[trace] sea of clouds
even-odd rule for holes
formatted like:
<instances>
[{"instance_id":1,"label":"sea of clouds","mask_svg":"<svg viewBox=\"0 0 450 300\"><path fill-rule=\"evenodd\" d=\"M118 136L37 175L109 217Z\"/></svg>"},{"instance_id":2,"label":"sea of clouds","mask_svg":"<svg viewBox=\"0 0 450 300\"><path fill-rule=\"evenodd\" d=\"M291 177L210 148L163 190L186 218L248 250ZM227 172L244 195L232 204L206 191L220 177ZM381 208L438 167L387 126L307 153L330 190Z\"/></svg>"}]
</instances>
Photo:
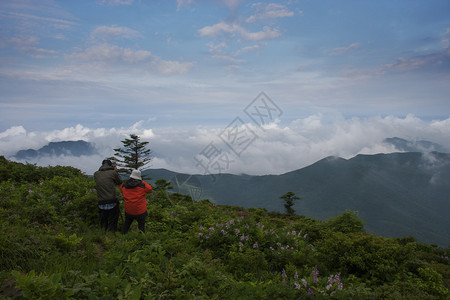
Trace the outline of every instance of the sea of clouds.
<instances>
[{"instance_id":1,"label":"sea of clouds","mask_svg":"<svg viewBox=\"0 0 450 300\"><path fill-rule=\"evenodd\" d=\"M121 141L133 134L140 136L141 140L149 142L148 147L152 150L153 158L150 168L165 168L173 171L194 174L223 173L260 175L267 174L280 174L302 168L328 156L338 156L344 158L350 158L358 154L389 153L399 151L393 146L382 141L386 138L398 137L410 140L428 140L450 149L450 117L446 119L426 121L413 115L402 117L391 116L359 118L346 118L342 117L330 119L321 114L314 114L305 118L294 120L288 123L278 121L259 127L252 123L243 124L233 132L241 136L230 137L230 128L227 123L222 127L210 127L204 126L176 128L149 128L145 121L139 121L128 127L112 128L89 128L82 125L51 131L33 131L20 126L14 126L0 133L0 154L14 161L14 155L17 151L27 149L39 149L50 142L83 140L92 143L98 151L96 155L76 157L72 156L42 157L28 162L43 166L54 165L69 165L80 169L87 174L93 174L99 167L103 159L114 154L114 149L122 146Z\"/></svg>"}]
</instances>

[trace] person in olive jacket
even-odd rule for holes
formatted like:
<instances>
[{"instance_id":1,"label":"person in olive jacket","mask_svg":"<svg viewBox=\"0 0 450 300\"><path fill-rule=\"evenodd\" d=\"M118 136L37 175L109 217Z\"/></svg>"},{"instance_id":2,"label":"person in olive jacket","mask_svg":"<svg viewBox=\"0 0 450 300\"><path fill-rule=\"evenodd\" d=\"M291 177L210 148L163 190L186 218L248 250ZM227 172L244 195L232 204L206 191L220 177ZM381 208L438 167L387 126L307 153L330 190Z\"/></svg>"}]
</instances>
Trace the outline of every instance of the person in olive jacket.
<instances>
[{"instance_id":1,"label":"person in olive jacket","mask_svg":"<svg viewBox=\"0 0 450 300\"><path fill-rule=\"evenodd\" d=\"M98 203L100 223L102 228L113 232L117 231L117 227L119 215L120 214L119 203L116 193L116 185L120 185L122 181L116 170L118 168L108 159L104 159L101 167L94 174L94 178L96 183L96 187Z\"/></svg>"},{"instance_id":2,"label":"person in olive jacket","mask_svg":"<svg viewBox=\"0 0 450 300\"><path fill-rule=\"evenodd\" d=\"M132 222L136 219L138 223L139 230L145 233L145 220L148 214L147 211L147 201L145 195L152 191L151 185L144 181L142 181L141 172L138 170L133 170L131 174L129 179L119 187L124 197L125 219L122 231L123 234L127 233L130 227Z\"/></svg>"}]
</instances>

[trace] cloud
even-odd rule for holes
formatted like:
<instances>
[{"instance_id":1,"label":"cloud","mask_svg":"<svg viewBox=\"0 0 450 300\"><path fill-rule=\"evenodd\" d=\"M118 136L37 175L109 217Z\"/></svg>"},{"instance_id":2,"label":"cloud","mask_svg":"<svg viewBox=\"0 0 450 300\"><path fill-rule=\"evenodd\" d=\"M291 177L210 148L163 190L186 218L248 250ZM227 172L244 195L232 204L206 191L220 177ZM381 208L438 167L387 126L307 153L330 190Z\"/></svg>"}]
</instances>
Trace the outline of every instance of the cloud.
<instances>
[{"instance_id":1,"label":"cloud","mask_svg":"<svg viewBox=\"0 0 450 300\"><path fill-rule=\"evenodd\" d=\"M238 7L240 3L244 2L246 0L223 0L223 2L228 8L232 10L237 8Z\"/></svg>"},{"instance_id":2,"label":"cloud","mask_svg":"<svg viewBox=\"0 0 450 300\"><path fill-rule=\"evenodd\" d=\"M450 72L450 47L441 52L424 55L415 56L406 58L402 57L397 58L395 62L391 64L386 64L382 69L385 71L389 71L404 72L416 70L441 70L445 72Z\"/></svg>"},{"instance_id":3,"label":"cloud","mask_svg":"<svg viewBox=\"0 0 450 300\"><path fill-rule=\"evenodd\" d=\"M336 56L343 55L349 52L354 49L359 47L361 45L358 43L353 43L348 46L344 47L338 47L333 49L329 54L331 56Z\"/></svg>"},{"instance_id":4,"label":"cloud","mask_svg":"<svg viewBox=\"0 0 450 300\"><path fill-rule=\"evenodd\" d=\"M441 73L450 73L450 28L446 28L445 32L443 36L442 43L444 47L440 49L436 49L433 51L428 51L428 53L407 57L398 57L393 63L387 64L379 68L381 72L398 72L421 71L437 71Z\"/></svg>"},{"instance_id":5,"label":"cloud","mask_svg":"<svg viewBox=\"0 0 450 300\"><path fill-rule=\"evenodd\" d=\"M225 67L228 69L242 69L242 64L248 61L237 57L253 51L261 50L267 44L262 41L278 39L281 35L281 30L273 24L269 26L265 21L263 27L258 27L255 32L255 22L261 20L261 21L274 20L281 18L293 16L294 12L288 10L287 6L275 3L256 3L249 5L254 12L251 16L245 17L237 9L242 0L230 0L221 2L226 5L229 10L229 15L225 21L221 21L213 25L205 26L197 30L198 34L203 37L207 37L213 39L217 39L222 42L215 45L226 45L230 50L225 51L225 46L220 49L211 47L211 43L209 44L212 57L233 64ZM256 43L255 45L242 47L242 43Z\"/></svg>"},{"instance_id":6,"label":"cloud","mask_svg":"<svg viewBox=\"0 0 450 300\"><path fill-rule=\"evenodd\" d=\"M241 50L238 51L234 53L230 53L225 50L227 48L227 44L223 42L222 42L218 44L210 43L208 44L209 48L209 51L214 59L222 60L225 61L236 64L245 62L245 60L239 59L237 57L240 53L241 55Z\"/></svg>"},{"instance_id":7,"label":"cloud","mask_svg":"<svg viewBox=\"0 0 450 300\"><path fill-rule=\"evenodd\" d=\"M246 0L219 0L218 2L224 5L231 11L235 10L239 5L241 3L245 1ZM191 4L196 3L203 2L207 2L209 1L195 0L177 0L177 10L184 6L189 7Z\"/></svg>"},{"instance_id":8,"label":"cloud","mask_svg":"<svg viewBox=\"0 0 450 300\"><path fill-rule=\"evenodd\" d=\"M216 24L211 26L206 26L198 30L201 36L210 37L214 38L219 37L223 35L230 35L232 36L237 35L241 38L246 41L258 41L266 39L273 39L279 37L280 33L278 29L273 29L268 26L264 26L263 31L253 32L249 32L237 23L232 23L220 22Z\"/></svg>"},{"instance_id":9,"label":"cloud","mask_svg":"<svg viewBox=\"0 0 450 300\"><path fill-rule=\"evenodd\" d=\"M54 55L58 53L58 51L35 47L40 43L38 38L34 36L18 36L16 37L12 37L8 39L3 40L0 45L2 47L11 47L30 56L34 58L42 58L46 57L50 55Z\"/></svg>"},{"instance_id":10,"label":"cloud","mask_svg":"<svg viewBox=\"0 0 450 300\"><path fill-rule=\"evenodd\" d=\"M76 22L69 20L61 18L47 17L39 16L32 14L20 13L14 12L10 12L7 16L20 20L20 22L26 22L33 21L41 24L45 24L52 27L56 29L64 29L64 30L72 28L73 26L77 24Z\"/></svg>"},{"instance_id":11,"label":"cloud","mask_svg":"<svg viewBox=\"0 0 450 300\"><path fill-rule=\"evenodd\" d=\"M450 28L447 28L443 39L442 42L442 43L444 46L444 48L450 48Z\"/></svg>"},{"instance_id":12,"label":"cloud","mask_svg":"<svg viewBox=\"0 0 450 300\"><path fill-rule=\"evenodd\" d=\"M256 13L246 19L246 23L251 23L259 20L263 20L281 18L294 16L294 12L288 10L288 8L284 5L276 3L255 3L251 5L256 11Z\"/></svg>"},{"instance_id":13,"label":"cloud","mask_svg":"<svg viewBox=\"0 0 450 300\"><path fill-rule=\"evenodd\" d=\"M97 0L98 3L104 5L112 6L125 5L132 5L134 1L135 0Z\"/></svg>"},{"instance_id":14,"label":"cloud","mask_svg":"<svg viewBox=\"0 0 450 300\"><path fill-rule=\"evenodd\" d=\"M132 39L140 36L140 34L136 31L127 27L113 26L99 26L93 30L91 34L92 39L108 40L116 38L121 38Z\"/></svg>"},{"instance_id":15,"label":"cloud","mask_svg":"<svg viewBox=\"0 0 450 300\"><path fill-rule=\"evenodd\" d=\"M105 157L111 156L114 148L121 146L121 141L131 133L139 135L144 140L149 142L149 147L155 155L151 168L165 168L180 172L202 174L206 171L194 160L211 142L230 157L229 164L221 173L274 174L280 174L307 166L327 156L339 156L347 159L359 154L389 153L399 151L393 146L382 142L386 138L395 136L411 140L428 140L442 145L450 150L450 118L442 120L425 121L412 115L401 118L393 116L364 118L330 118L321 114L314 114L283 125L280 121L267 125L263 130L252 123L242 125L242 129L249 127L258 137L237 157L219 136L226 124L222 127L168 128L155 128L153 121L139 121L129 127L113 128L89 128L81 125L47 132L26 131L22 126L14 126L0 133L0 153L8 157L20 150L32 148L37 149L52 141L75 140L83 140L93 143L100 154L96 156L79 158L71 157L60 157L54 160L48 159L32 162L40 165L57 164L76 166L89 174L96 170L100 161Z\"/></svg>"},{"instance_id":16,"label":"cloud","mask_svg":"<svg viewBox=\"0 0 450 300\"><path fill-rule=\"evenodd\" d=\"M157 69L160 74L166 75L179 74L183 74L187 73L191 70L195 63L191 62L180 62L176 61L162 60L158 59L157 62Z\"/></svg>"},{"instance_id":17,"label":"cloud","mask_svg":"<svg viewBox=\"0 0 450 300\"><path fill-rule=\"evenodd\" d=\"M123 62L132 63L141 62L153 57L149 51L141 50L133 50L129 48L123 48L115 45L105 44L100 44L88 48L81 52L73 53L70 57L80 60L84 61L93 62Z\"/></svg>"},{"instance_id":18,"label":"cloud","mask_svg":"<svg viewBox=\"0 0 450 300\"><path fill-rule=\"evenodd\" d=\"M95 68L99 68L103 70L113 70L126 73L129 72L145 72L154 71L162 75L183 74L189 72L194 65L194 62L182 62L169 60L165 60L153 55L150 51L142 50L134 50L129 48L125 48L114 45L103 43L87 48L83 51L75 52L68 56L69 59L75 60L80 62L89 63L85 67L89 69Z\"/></svg>"},{"instance_id":19,"label":"cloud","mask_svg":"<svg viewBox=\"0 0 450 300\"><path fill-rule=\"evenodd\" d=\"M190 6L191 4L197 2L194 0L177 0L177 10L178 10L183 6Z\"/></svg>"}]
</instances>

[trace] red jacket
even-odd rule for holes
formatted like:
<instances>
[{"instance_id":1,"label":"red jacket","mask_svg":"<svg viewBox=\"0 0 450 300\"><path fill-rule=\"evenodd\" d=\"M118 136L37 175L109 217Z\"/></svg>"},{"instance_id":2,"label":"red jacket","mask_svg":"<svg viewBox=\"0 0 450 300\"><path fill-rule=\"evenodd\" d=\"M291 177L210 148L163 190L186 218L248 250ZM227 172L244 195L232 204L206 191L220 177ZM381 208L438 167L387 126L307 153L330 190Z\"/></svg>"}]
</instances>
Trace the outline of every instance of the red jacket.
<instances>
[{"instance_id":1,"label":"red jacket","mask_svg":"<svg viewBox=\"0 0 450 300\"><path fill-rule=\"evenodd\" d=\"M130 179L119 187L124 197L124 205L126 213L132 215L137 215L145 213L147 210L147 201L145 195L152 191L152 187L147 182L139 180L134 179Z\"/></svg>"}]
</instances>

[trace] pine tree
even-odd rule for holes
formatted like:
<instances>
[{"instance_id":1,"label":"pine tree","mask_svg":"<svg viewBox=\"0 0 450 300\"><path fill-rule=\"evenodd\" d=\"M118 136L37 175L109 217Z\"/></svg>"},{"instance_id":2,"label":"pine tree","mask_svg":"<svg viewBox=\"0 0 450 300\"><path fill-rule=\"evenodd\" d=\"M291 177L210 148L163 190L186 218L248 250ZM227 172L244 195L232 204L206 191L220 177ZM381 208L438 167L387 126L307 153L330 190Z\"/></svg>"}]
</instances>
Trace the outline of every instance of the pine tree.
<instances>
[{"instance_id":1,"label":"pine tree","mask_svg":"<svg viewBox=\"0 0 450 300\"><path fill-rule=\"evenodd\" d=\"M286 210L286 214L290 215L294 215L295 214L295 210L291 207L294 205L294 201L299 199L301 198L294 195L296 194L292 192L288 192L282 196L279 197L279 198L284 200L285 202L284 206Z\"/></svg>"},{"instance_id":2,"label":"pine tree","mask_svg":"<svg viewBox=\"0 0 450 300\"><path fill-rule=\"evenodd\" d=\"M113 161L117 163L118 167L118 172L125 173L131 173L132 169L140 170L149 164L152 159L151 154L151 150L146 148L146 147L149 142L144 142L140 141L140 137L136 135L130 133L130 137L122 141L123 147L121 148L114 149L115 153L113 158L112 156Z\"/></svg>"}]
</instances>

